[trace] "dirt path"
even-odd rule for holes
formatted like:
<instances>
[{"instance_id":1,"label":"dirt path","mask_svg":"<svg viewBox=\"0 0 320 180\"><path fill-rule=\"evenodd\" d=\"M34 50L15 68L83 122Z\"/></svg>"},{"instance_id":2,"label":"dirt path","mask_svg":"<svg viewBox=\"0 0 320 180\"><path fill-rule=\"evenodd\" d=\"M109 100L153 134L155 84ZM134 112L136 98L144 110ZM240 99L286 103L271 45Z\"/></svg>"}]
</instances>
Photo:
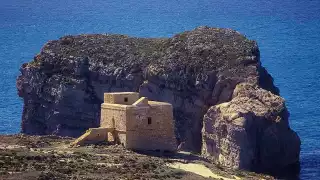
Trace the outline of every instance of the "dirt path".
<instances>
[{"instance_id":1,"label":"dirt path","mask_svg":"<svg viewBox=\"0 0 320 180\"><path fill-rule=\"evenodd\" d=\"M167 164L167 166L175 169L178 169L193 173L207 178L211 178L225 180L240 180L242 179L236 176L232 176L235 178L230 178L224 177L212 172L212 170L211 170L207 167L202 164L190 163L181 163L177 162L175 163L171 163Z\"/></svg>"}]
</instances>

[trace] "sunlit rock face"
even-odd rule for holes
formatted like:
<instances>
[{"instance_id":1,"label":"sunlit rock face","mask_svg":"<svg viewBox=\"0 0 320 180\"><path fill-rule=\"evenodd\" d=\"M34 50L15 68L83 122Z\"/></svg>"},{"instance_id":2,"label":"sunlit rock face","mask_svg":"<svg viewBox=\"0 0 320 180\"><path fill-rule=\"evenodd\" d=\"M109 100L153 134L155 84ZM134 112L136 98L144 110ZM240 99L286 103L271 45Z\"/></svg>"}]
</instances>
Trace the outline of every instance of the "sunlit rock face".
<instances>
[{"instance_id":1,"label":"sunlit rock face","mask_svg":"<svg viewBox=\"0 0 320 180\"><path fill-rule=\"evenodd\" d=\"M21 73L17 80L18 95L24 100L22 119L22 132L28 134L54 134L62 136L79 136L88 128L99 126L100 116L100 106L103 101L103 92L135 91L151 100L168 102L173 105L177 140L184 143L183 149L197 152L201 152L203 119L209 108L209 115L215 105L231 101L234 97L234 90L237 84L246 82L269 91L277 96L280 92L273 84L272 78L262 66L259 57L259 50L255 41L251 41L236 31L229 29L200 27L190 31L184 32L169 38L138 38L121 35L100 34L68 36L46 43L39 54L30 63L22 64Z\"/></svg>"},{"instance_id":2,"label":"sunlit rock face","mask_svg":"<svg viewBox=\"0 0 320 180\"><path fill-rule=\"evenodd\" d=\"M299 163L300 144L300 140L297 134L290 129L288 121L288 112L285 106L284 99L270 92L252 84L243 83L237 85L233 93L231 101L212 106L204 117L203 129L202 130L203 140L202 153L214 159L220 165L236 169L243 169L264 172L277 173L288 167Z\"/></svg>"}]
</instances>

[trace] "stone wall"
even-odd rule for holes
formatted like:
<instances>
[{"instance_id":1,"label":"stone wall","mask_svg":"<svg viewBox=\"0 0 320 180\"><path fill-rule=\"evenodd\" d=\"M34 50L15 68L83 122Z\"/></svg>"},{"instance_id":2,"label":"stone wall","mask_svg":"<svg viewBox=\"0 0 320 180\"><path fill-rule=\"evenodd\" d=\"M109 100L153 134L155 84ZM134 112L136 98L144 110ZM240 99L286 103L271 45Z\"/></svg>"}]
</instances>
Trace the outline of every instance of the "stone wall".
<instances>
[{"instance_id":1,"label":"stone wall","mask_svg":"<svg viewBox=\"0 0 320 180\"><path fill-rule=\"evenodd\" d=\"M125 144L126 140L125 136L123 132L126 132L126 109L127 105L110 104L104 103L101 106L101 116L100 127L109 128L115 128L115 132L113 132L117 134L109 133L108 134L108 141L117 141L121 143Z\"/></svg>"},{"instance_id":2,"label":"stone wall","mask_svg":"<svg viewBox=\"0 0 320 180\"><path fill-rule=\"evenodd\" d=\"M93 144L106 141L108 138L108 133L106 133L110 130L107 128L90 128L90 129L86 131L86 133L81 136L72 143L71 142L71 146L75 146L79 145L90 144L92 143Z\"/></svg>"},{"instance_id":3,"label":"stone wall","mask_svg":"<svg viewBox=\"0 0 320 180\"><path fill-rule=\"evenodd\" d=\"M158 103L149 101L151 105L143 107L136 107L133 109L128 111L127 126L127 148L135 149L150 150L164 150L175 151L177 146L174 130L173 117L172 106L167 103Z\"/></svg>"},{"instance_id":4,"label":"stone wall","mask_svg":"<svg viewBox=\"0 0 320 180\"><path fill-rule=\"evenodd\" d=\"M126 93L104 93L104 102L101 106L101 122L100 127L105 128L115 128L116 131L108 133L108 141L120 143L130 149L153 150L167 150L174 151L177 146L174 130L173 115L173 108L171 104L159 102L150 101L146 98L139 98L139 93L124 92Z\"/></svg>"},{"instance_id":5,"label":"stone wall","mask_svg":"<svg viewBox=\"0 0 320 180\"><path fill-rule=\"evenodd\" d=\"M139 93L131 92L121 92L119 93L105 93L104 96L104 101L105 103L116 104L120 104L131 105L139 99Z\"/></svg>"}]
</instances>

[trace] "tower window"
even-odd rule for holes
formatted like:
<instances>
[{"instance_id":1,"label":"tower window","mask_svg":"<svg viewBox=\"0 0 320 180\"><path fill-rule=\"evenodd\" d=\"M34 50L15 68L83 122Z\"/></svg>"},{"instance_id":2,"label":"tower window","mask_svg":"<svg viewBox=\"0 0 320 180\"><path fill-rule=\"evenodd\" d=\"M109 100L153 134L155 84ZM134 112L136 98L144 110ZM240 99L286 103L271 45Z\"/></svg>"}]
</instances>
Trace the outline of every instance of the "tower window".
<instances>
[{"instance_id":1,"label":"tower window","mask_svg":"<svg viewBox=\"0 0 320 180\"><path fill-rule=\"evenodd\" d=\"M148 124L151 124L152 122L152 118L150 117L148 117Z\"/></svg>"},{"instance_id":2,"label":"tower window","mask_svg":"<svg viewBox=\"0 0 320 180\"><path fill-rule=\"evenodd\" d=\"M124 99L124 102L128 102L128 98L126 96Z\"/></svg>"}]
</instances>

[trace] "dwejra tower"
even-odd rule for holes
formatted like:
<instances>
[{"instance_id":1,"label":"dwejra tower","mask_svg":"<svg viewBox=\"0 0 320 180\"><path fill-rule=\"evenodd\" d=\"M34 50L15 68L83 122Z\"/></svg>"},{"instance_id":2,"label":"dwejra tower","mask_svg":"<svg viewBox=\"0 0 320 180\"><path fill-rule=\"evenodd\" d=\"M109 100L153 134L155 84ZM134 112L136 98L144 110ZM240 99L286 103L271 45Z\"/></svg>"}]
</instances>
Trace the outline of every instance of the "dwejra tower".
<instances>
[{"instance_id":1,"label":"dwejra tower","mask_svg":"<svg viewBox=\"0 0 320 180\"><path fill-rule=\"evenodd\" d=\"M101 141L106 141L124 145L127 149L142 150L152 150L175 151L177 147L177 144L174 130L173 109L171 104L162 102L150 101L145 97L139 98L139 93L131 92L119 92L115 93L104 93L104 102L101 106L101 115L100 128L92 128L87 131L87 133L80 137L74 144L91 143Z\"/></svg>"}]
</instances>

